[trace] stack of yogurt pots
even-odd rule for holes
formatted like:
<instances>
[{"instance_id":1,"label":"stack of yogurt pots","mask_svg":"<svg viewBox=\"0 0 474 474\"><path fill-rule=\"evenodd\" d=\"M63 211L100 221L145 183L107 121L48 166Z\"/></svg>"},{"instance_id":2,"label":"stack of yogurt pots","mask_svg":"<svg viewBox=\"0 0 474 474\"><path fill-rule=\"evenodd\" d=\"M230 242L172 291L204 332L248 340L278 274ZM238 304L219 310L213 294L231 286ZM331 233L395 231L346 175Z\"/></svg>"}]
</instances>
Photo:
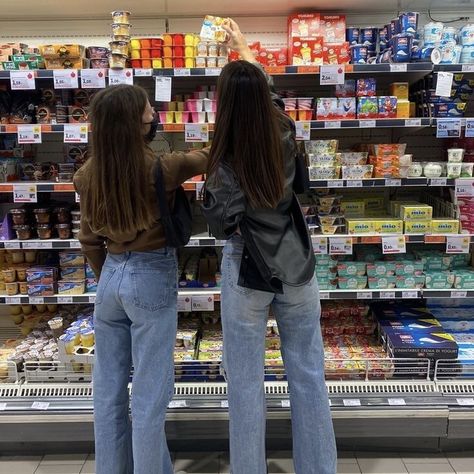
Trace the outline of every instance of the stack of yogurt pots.
<instances>
[{"instance_id":1,"label":"stack of yogurt pots","mask_svg":"<svg viewBox=\"0 0 474 474\"><path fill-rule=\"evenodd\" d=\"M313 117L313 106L312 108L313 101L313 97L288 97L282 99L285 105L285 110L287 114L295 121L310 121Z\"/></svg>"},{"instance_id":2,"label":"stack of yogurt pots","mask_svg":"<svg viewBox=\"0 0 474 474\"><path fill-rule=\"evenodd\" d=\"M130 32L131 28L130 19L130 11L114 11L112 14L112 40L109 44L110 48L109 67L115 69L122 69L126 67L129 56L130 42Z\"/></svg>"}]
</instances>

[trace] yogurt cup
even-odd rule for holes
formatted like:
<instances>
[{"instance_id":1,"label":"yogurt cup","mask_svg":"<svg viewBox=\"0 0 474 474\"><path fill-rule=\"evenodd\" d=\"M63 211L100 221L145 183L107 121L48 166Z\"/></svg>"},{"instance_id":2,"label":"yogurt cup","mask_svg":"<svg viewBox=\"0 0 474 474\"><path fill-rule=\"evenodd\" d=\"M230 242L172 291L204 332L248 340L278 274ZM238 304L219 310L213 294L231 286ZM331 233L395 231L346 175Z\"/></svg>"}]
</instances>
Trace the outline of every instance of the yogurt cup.
<instances>
[{"instance_id":1,"label":"yogurt cup","mask_svg":"<svg viewBox=\"0 0 474 474\"><path fill-rule=\"evenodd\" d=\"M115 36L126 36L130 37L131 24L127 23L113 23L111 26L112 30L112 34Z\"/></svg>"},{"instance_id":2,"label":"yogurt cup","mask_svg":"<svg viewBox=\"0 0 474 474\"><path fill-rule=\"evenodd\" d=\"M453 163L462 163L465 151L465 150L461 148L452 148L447 150L448 152L448 162Z\"/></svg>"},{"instance_id":3,"label":"yogurt cup","mask_svg":"<svg viewBox=\"0 0 474 474\"><path fill-rule=\"evenodd\" d=\"M297 109L296 108L296 98L283 98L282 101L284 102L285 108L286 111L293 110Z\"/></svg>"},{"instance_id":4,"label":"yogurt cup","mask_svg":"<svg viewBox=\"0 0 474 474\"><path fill-rule=\"evenodd\" d=\"M192 120L193 123L205 123L206 119L206 112L191 112Z\"/></svg>"},{"instance_id":5,"label":"yogurt cup","mask_svg":"<svg viewBox=\"0 0 474 474\"><path fill-rule=\"evenodd\" d=\"M463 46L474 46L474 24L466 24L460 31L460 41Z\"/></svg>"},{"instance_id":6,"label":"yogurt cup","mask_svg":"<svg viewBox=\"0 0 474 474\"><path fill-rule=\"evenodd\" d=\"M351 46L351 55L352 63L355 64L365 64L367 63L368 55L368 47L363 45L354 45L356 46Z\"/></svg>"},{"instance_id":7,"label":"yogurt cup","mask_svg":"<svg viewBox=\"0 0 474 474\"><path fill-rule=\"evenodd\" d=\"M347 27L346 30L346 41L351 45L355 45L359 44L360 40L360 29L357 27Z\"/></svg>"},{"instance_id":8,"label":"yogurt cup","mask_svg":"<svg viewBox=\"0 0 474 474\"><path fill-rule=\"evenodd\" d=\"M207 112L206 114L207 118L207 122L211 124L214 124L215 122L216 112Z\"/></svg>"},{"instance_id":9,"label":"yogurt cup","mask_svg":"<svg viewBox=\"0 0 474 474\"><path fill-rule=\"evenodd\" d=\"M408 177L421 177L423 172L423 168L421 164L417 163L413 163L413 164L409 166L408 173Z\"/></svg>"},{"instance_id":10,"label":"yogurt cup","mask_svg":"<svg viewBox=\"0 0 474 474\"><path fill-rule=\"evenodd\" d=\"M311 110L298 110L298 120L301 121L309 121L311 120L313 115L313 111Z\"/></svg>"},{"instance_id":11,"label":"yogurt cup","mask_svg":"<svg viewBox=\"0 0 474 474\"><path fill-rule=\"evenodd\" d=\"M312 107L312 103L313 99L312 97L308 97L306 98L297 98L297 109L304 110L310 110Z\"/></svg>"},{"instance_id":12,"label":"yogurt cup","mask_svg":"<svg viewBox=\"0 0 474 474\"><path fill-rule=\"evenodd\" d=\"M461 53L460 63L464 64L474 64L474 46L470 45L468 46L463 46Z\"/></svg>"},{"instance_id":13,"label":"yogurt cup","mask_svg":"<svg viewBox=\"0 0 474 474\"><path fill-rule=\"evenodd\" d=\"M185 106L187 111L194 112L199 112L203 111L203 100L201 99L188 99Z\"/></svg>"},{"instance_id":14,"label":"yogurt cup","mask_svg":"<svg viewBox=\"0 0 474 474\"><path fill-rule=\"evenodd\" d=\"M113 41L109 43L110 48L110 52L113 54L126 55L124 56L128 55L128 49L129 45L128 42L122 41Z\"/></svg>"},{"instance_id":15,"label":"yogurt cup","mask_svg":"<svg viewBox=\"0 0 474 474\"><path fill-rule=\"evenodd\" d=\"M286 110L286 114L294 121L296 121L297 120L298 112L297 110Z\"/></svg>"},{"instance_id":16,"label":"yogurt cup","mask_svg":"<svg viewBox=\"0 0 474 474\"><path fill-rule=\"evenodd\" d=\"M412 35L412 36L416 35L418 28L419 12L404 12L399 16L401 32Z\"/></svg>"},{"instance_id":17,"label":"yogurt cup","mask_svg":"<svg viewBox=\"0 0 474 474\"><path fill-rule=\"evenodd\" d=\"M457 42L458 32L457 28L453 27L443 27L443 28L440 41L443 42L454 41L455 43Z\"/></svg>"},{"instance_id":18,"label":"yogurt cup","mask_svg":"<svg viewBox=\"0 0 474 474\"><path fill-rule=\"evenodd\" d=\"M441 41L441 38L444 26L442 22L428 22L424 27L424 42L425 46L431 45L433 46Z\"/></svg>"},{"instance_id":19,"label":"yogurt cup","mask_svg":"<svg viewBox=\"0 0 474 474\"><path fill-rule=\"evenodd\" d=\"M430 178L436 178L441 176L443 172L443 168L441 164L435 163L427 163L424 165L423 172L425 177Z\"/></svg>"},{"instance_id":20,"label":"yogurt cup","mask_svg":"<svg viewBox=\"0 0 474 474\"><path fill-rule=\"evenodd\" d=\"M469 178L473 176L474 163L462 163L461 166L461 177L464 178Z\"/></svg>"},{"instance_id":21,"label":"yogurt cup","mask_svg":"<svg viewBox=\"0 0 474 474\"><path fill-rule=\"evenodd\" d=\"M462 164L460 163L447 163L447 177L450 178L458 178L461 176Z\"/></svg>"},{"instance_id":22,"label":"yogurt cup","mask_svg":"<svg viewBox=\"0 0 474 474\"><path fill-rule=\"evenodd\" d=\"M209 99L203 99L203 104L205 113L206 112L216 112L216 101Z\"/></svg>"},{"instance_id":23,"label":"yogurt cup","mask_svg":"<svg viewBox=\"0 0 474 474\"><path fill-rule=\"evenodd\" d=\"M112 18L113 23L128 24L130 23L130 17L131 13L128 11L123 11L117 10L119 11L115 11L111 12Z\"/></svg>"}]
</instances>

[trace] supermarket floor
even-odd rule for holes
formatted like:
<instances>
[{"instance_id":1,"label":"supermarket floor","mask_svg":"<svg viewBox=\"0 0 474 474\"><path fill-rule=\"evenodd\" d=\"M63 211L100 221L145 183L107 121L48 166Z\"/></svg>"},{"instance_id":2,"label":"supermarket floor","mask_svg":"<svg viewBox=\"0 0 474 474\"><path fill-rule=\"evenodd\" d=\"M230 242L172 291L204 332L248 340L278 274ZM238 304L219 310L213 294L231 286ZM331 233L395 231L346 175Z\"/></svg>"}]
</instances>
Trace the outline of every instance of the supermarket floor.
<instances>
[{"instance_id":1,"label":"supermarket floor","mask_svg":"<svg viewBox=\"0 0 474 474\"><path fill-rule=\"evenodd\" d=\"M339 453L338 473L343 474L448 474L474 474L474 451L468 452L430 455L424 454L418 455L414 454L354 453ZM58 454L60 455L0 457L0 474L95 474L95 466L94 455L81 454ZM176 474L229 474L228 454L219 452L203 453L186 453L180 452L173 454L174 464ZM290 452L280 452L268 452L268 474L274 474L294 473Z\"/></svg>"}]
</instances>

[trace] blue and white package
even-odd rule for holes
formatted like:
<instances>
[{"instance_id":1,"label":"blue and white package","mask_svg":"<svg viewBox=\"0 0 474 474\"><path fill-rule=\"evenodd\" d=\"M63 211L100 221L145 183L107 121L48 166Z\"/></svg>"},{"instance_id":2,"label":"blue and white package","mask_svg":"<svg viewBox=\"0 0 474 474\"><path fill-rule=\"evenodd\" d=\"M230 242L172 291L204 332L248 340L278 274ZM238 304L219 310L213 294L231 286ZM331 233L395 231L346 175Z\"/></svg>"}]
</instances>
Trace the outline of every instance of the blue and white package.
<instances>
[{"instance_id":1,"label":"blue and white package","mask_svg":"<svg viewBox=\"0 0 474 474\"><path fill-rule=\"evenodd\" d=\"M463 64L474 64L474 45L472 46L464 46L463 45L461 54L460 61Z\"/></svg>"},{"instance_id":2,"label":"blue and white package","mask_svg":"<svg viewBox=\"0 0 474 474\"><path fill-rule=\"evenodd\" d=\"M393 52L392 58L394 62L409 62L411 58L412 50L412 41L413 37L409 35L404 35L400 34L395 36L391 40L391 44Z\"/></svg>"},{"instance_id":3,"label":"blue and white package","mask_svg":"<svg viewBox=\"0 0 474 474\"><path fill-rule=\"evenodd\" d=\"M462 47L451 42L442 45L439 48L441 56L440 64L458 64L461 59Z\"/></svg>"},{"instance_id":4,"label":"blue and white package","mask_svg":"<svg viewBox=\"0 0 474 474\"><path fill-rule=\"evenodd\" d=\"M351 46L354 45L360 44L360 29L357 27L350 27L346 28L346 40Z\"/></svg>"},{"instance_id":5,"label":"blue and white package","mask_svg":"<svg viewBox=\"0 0 474 474\"><path fill-rule=\"evenodd\" d=\"M406 12L401 14L400 14L399 18L400 22L400 29L402 34L416 35L418 27L419 12Z\"/></svg>"},{"instance_id":6,"label":"blue and white package","mask_svg":"<svg viewBox=\"0 0 474 474\"><path fill-rule=\"evenodd\" d=\"M351 52L352 64L365 64L367 63L368 55L368 50L367 46L361 45L353 45L355 46L351 46Z\"/></svg>"},{"instance_id":7,"label":"blue and white package","mask_svg":"<svg viewBox=\"0 0 474 474\"><path fill-rule=\"evenodd\" d=\"M433 46L440 42L441 40L443 29L444 28L443 23L439 22L430 22L424 26L424 42L425 46L433 45Z\"/></svg>"},{"instance_id":8,"label":"blue and white package","mask_svg":"<svg viewBox=\"0 0 474 474\"><path fill-rule=\"evenodd\" d=\"M379 38L380 52L382 52L387 48L389 39L388 32L388 26L386 25L383 27L379 28L378 34Z\"/></svg>"},{"instance_id":9,"label":"blue and white package","mask_svg":"<svg viewBox=\"0 0 474 474\"><path fill-rule=\"evenodd\" d=\"M375 48L377 40L378 28L374 27L365 27L360 29L360 43L364 45L366 45L371 49Z\"/></svg>"},{"instance_id":10,"label":"blue and white package","mask_svg":"<svg viewBox=\"0 0 474 474\"><path fill-rule=\"evenodd\" d=\"M460 31L460 41L463 46L474 46L474 24L466 24Z\"/></svg>"},{"instance_id":11,"label":"blue and white package","mask_svg":"<svg viewBox=\"0 0 474 474\"><path fill-rule=\"evenodd\" d=\"M444 27L442 31L441 37L441 41L442 43L449 42L453 41L453 42L457 43L458 34L458 30L456 28L452 27Z\"/></svg>"},{"instance_id":12,"label":"blue and white package","mask_svg":"<svg viewBox=\"0 0 474 474\"><path fill-rule=\"evenodd\" d=\"M390 38L392 38L397 35L400 34L401 31L400 26L400 22L399 18L395 18L390 21Z\"/></svg>"}]
</instances>

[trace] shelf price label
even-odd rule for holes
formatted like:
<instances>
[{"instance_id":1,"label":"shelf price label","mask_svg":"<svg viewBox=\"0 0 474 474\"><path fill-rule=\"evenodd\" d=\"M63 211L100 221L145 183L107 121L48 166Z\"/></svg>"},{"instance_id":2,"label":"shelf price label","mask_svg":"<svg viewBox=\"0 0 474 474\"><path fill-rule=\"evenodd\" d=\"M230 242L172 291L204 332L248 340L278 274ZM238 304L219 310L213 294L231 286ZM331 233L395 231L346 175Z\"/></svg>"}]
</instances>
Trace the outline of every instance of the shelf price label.
<instances>
[{"instance_id":1,"label":"shelf price label","mask_svg":"<svg viewBox=\"0 0 474 474\"><path fill-rule=\"evenodd\" d=\"M357 293L357 298L358 300L362 300L367 299L365 300L370 300L373 298L373 294L370 290L370 292L364 291L360 291L358 292Z\"/></svg>"},{"instance_id":2,"label":"shelf price label","mask_svg":"<svg viewBox=\"0 0 474 474\"><path fill-rule=\"evenodd\" d=\"M462 67L462 72L470 72L470 73L474 72L474 64L463 64Z\"/></svg>"},{"instance_id":3,"label":"shelf price label","mask_svg":"<svg viewBox=\"0 0 474 474\"><path fill-rule=\"evenodd\" d=\"M104 69L81 69L81 87L85 89L90 89L90 88L94 89L105 88L106 84L105 80L106 74Z\"/></svg>"},{"instance_id":4,"label":"shelf price label","mask_svg":"<svg viewBox=\"0 0 474 474\"><path fill-rule=\"evenodd\" d=\"M64 70L53 70L53 74L54 88L57 89L73 89L79 87L78 80L78 73L77 69L68 69Z\"/></svg>"},{"instance_id":5,"label":"shelf price label","mask_svg":"<svg viewBox=\"0 0 474 474\"><path fill-rule=\"evenodd\" d=\"M79 240L74 240L70 242L70 248L74 248L81 249L81 244Z\"/></svg>"},{"instance_id":6,"label":"shelf price label","mask_svg":"<svg viewBox=\"0 0 474 474\"><path fill-rule=\"evenodd\" d=\"M209 129L208 124L202 124L186 123L185 126L185 142L191 143L202 142L209 142Z\"/></svg>"},{"instance_id":7,"label":"shelf price label","mask_svg":"<svg viewBox=\"0 0 474 474\"><path fill-rule=\"evenodd\" d=\"M33 402L31 408L35 410L42 410L44 411L49 409L50 403L48 402Z\"/></svg>"},{"instance_id":8,"label":"shelf price label","mask_svg":"<svg viewBox=\"0 0 474 474\"><path fill-rule=\"evenodd\" d=\"M296 123L295 121L296 133L296 140L302 141L303 140L310 140L311 132L311 122L305 121L297 121Z\"/></svg>"},{"instance_id":9,"label":"shelf price label","mask_svg":"<svg viewBox=\"0 0 474 474\"><path fill-rule=\"evenodd\" d=\"M390 72L407 72L407 65L406 63L402 63L398 64L392 63L394 64L390 64Z\"/></svg>"},{"instance_id":10,"label":"shelf price label","mask_svg":"<svg viewBox=\"0 0 474 474\"><path fill-rule=\"evenodd\" d=\"M375 128L376 126L376 120L360 120L359 123L359 127L362 128Z\"/></svg>"},{"instance_id":11,"label":"shelf price label","mask_svg":"<svg viewBox=\"0 0 474 474\"><path fill-rule=\"evenodd\" d=\"M7 407L7 403L0 403L0 411L5 411Z\"/></svg>"},{"instance_id":12,"label":"shelf price label","mask_svg":"<svg viewBox=\"0 0 474 474\"><path fill-rule=\"evenodd\" d=\"M397 235L391 236L382 237L382 248L383 254L402 254L406 253L406 244L405 239L403 235Z\"/></svg>"},{"instance_id":13,"label":"shelf price label","mask_svg":"<svg viewBox=\"0 0 474 474\"><path fill-rule=\"evenodd\" d=\"M345 69L344 65L328 65L324 66L320 66L320 85L333 85L344 84L345 78Z\"/></svg>"},{"instance_id":14,"label":"shelf price label","mask_svg":"<svg viewBox=\"0 0 474 474\"><path fill-rule=\"evenodd\" d=\"M405 399L401 398L388 398L388 404L391 406L406 406L406 402Z\"/></svg>"},{"instance_id":15,"label":"shelf price label","mask_svg":"<svg viewBox=\"0 0 474 474\"><path fill-rule=\"evenodd\" d=\"M186 295L178 295L178 299L177 308L178 312L191 312L192 308L191 301L191 297Z\"/></svg>"},{"instance_id":16,"label":"shelf price label","mask_svg":"<svg viewBox=\"0 0 474 474\"><path fill-rule=\"evenodd\" d=\"M219 76L221 73L221 68L205 68L205 76Z\"/></svg>"},{"instance_id":17,"label":"shelf price label","mask_svg":"<svg viewBox=\"0 0 474 474\"><path fill-rule=\"evenodd\" d=\"M324 255L328 253L328 242L327 238L323 237L313 237L312 241L313 245L314 254L319 255Z\"/></svg>"},{"instance_id":18,"label":"shelf price label","mask_svg":"<svg viewBox=\"0 0 474 474\"><path fill-rule=\"evenodd\" d=\"M171 98L172 78L165 76L159 76L155 78L155 100L158 102L170 102Z\"/></svg>"},{"instance_id":19,"label":"shelf price label","mask_svg":"<svg viewBox=\"0 0 474 474\"><path fill-rule=\"evenodd\" d=\"M143 68L133 69L135 77L151 77L153 74L153 69L148 69L150 68L145 69Z\"/></svg>"},{"instance_id":20,"label":"shelf price label","mask_svg":"<svg viewBox=\"0 0 474 474\"><path fill-rule=\"evenodd\" d=\"M124 69L109 69L109 86L122 84L133 85L134 81L133 76L133 69L128 68Z\"/></svg>"},{"instance_id":21,"label":"shelf price label","mask_svg":"<svg viewBox=\"0 0 474 474\"><path fill-rule=\"evenodd\" d=\"M421 125L421 120L420 118L417 118L413 119L405 119L405 126L408 127L420 127Z\"/></svg>"},{"instance_id":22,"label":"shelf price label","mask_svg":"<svg viewBox=\"0 0 474 474\"><path fill-rule=\"evenodd\" d=\"M58 296L57 300L58 304L72 304L73 302L73 297L71 296Z\"/></svg>"},{"instance_id":23,"label":"shelf price label","mask_svg":"<svg viewBox=\"0 0 474 474\"><path fill-rule=\"evenodd\" d=\"M324 124L324 128L327 129L340 129L341 127L341 121L331 120L329 121L325 121Z\"/></svg>"},{"instance_id":24,"label":"shelf price label","mask_svg":"<svg viewBox=\"0 0 474 474\"><path fill-rule=\"evenodd\" d=\"M459 138L461 134L461 127L462 123L461 119L437 119L437 127L436 138Z\"/></svg>"},{"instance_id":25,"label":"shelf price label","mask_svg":"<svg viewBox=\"0 0 474 474\"><path fill-rule=\"evenodd\" d=\"M17 241L5 241L4 244L4 248L7 249L17 249L21 248L21 243Z\"/></svg>"},{"instance_id":26,"label":"shelf price label","mask_svg":"<svg viewBox=\"0 0 474 474\"><path fill-rule=\"evenodd\" d=\"M466 292L468 291L451 291L451 298L466 298L468 293Z\"/></svg>"},{"instance_id":27,"label":"shelf price label","mask_svg":"<svg viewBox=\"0 0 474 474\"><path fill-rule=\"evenodd\" d=\"M16 203L37 203L37 186L34 184L15 184L13 187L13 201Z\"/></svg>"},{"instance_id":28,"label":"shelf price label","mask_svg":"<svg viewBox=\"0 0 474 474\"><path fill-rule=\"evenodd\" d=\"M474 137L474 119L470 118L469 118L467 119L466 120L465 133L465 137Z\"/></svg>"},{"instance_id":29,"label":"shelf price label","mask_svg":"<svg viewBox=\"0 0 474 474\"><path fill-rule=\"evenodd\" d=\"M9 304L16 305L21 304L21 297L6 297L5 300L5 304Z\"/></svg>"},{"instance_id":30,"label":"shelf price label","mask_svg":"<svg viewBox=\"0 0 474 474\"><path fill-rule=\"evenodd\" d=\"M386 186L389 187L397 187L401 186L401 179L396 179L386 178L385 183Z\"/></svg>"},{"instance_id":31,"label":"shelf price label","mask_svg":"<svg viewBox=\"0 0 474 474\"><path fill-rule=\"evenodd\" d=\"M361 180L346 180L346 187L354 187L358 188L363 187L363 181Z\"/></svg>"},{"instance_id":32,"label":"shelf price label","mask_svg":"<svg viewBox=\"0 0 474 474\"><path fill-rule=\"evenodd\" d=\"M32 90L36 89L35 78L34 71L25 70L27 71L10 71L10 84L12 90Z\"/></svg>"},{"instance_id":33,"label":"shelf price label","mask_svg":"<svg viewBox=\"0 0 474 474\"><path fill-rule=\"evenodd\" d=\"M329 237L329 255L353 255L353 243L352 238L340 237Z\"/></svg>"},{"instance_id":34,"label":"shelf price label","mask_svg":"<svg viewBox=\"0 0 474 474\"><path fill-rule=\"evenodd\" d=\"M464 254L469 253L470 245L470 236L454 235L452 236L446 236L446 254Z\"/></svg>"},{"instance_id":35,"label":"shelf price label","mask_svg":"<svg viewBox=\"0 0 474 474\"><path fill-rule=\"evenodd\" d=\"M228 400L221 400L221 403L220 401L221 408L227 408L229 407Z\"/></svg>"},{"instance_id":36,"label":"shelf price label","mask_svg":"<svg viewBox=\"0 0 474 474\"><path fill-rule=\"evenodd\" d=\"M402 294L402 298L405 299L417 299L419 296L418 291L414 290L412 291L403 291Z\"/></svg>"},{"instance_id":37,"label":"shelf price label","mask_svg":"<svg viewBox=\"0 0 474 474\"><path fill-rule=\"evenodd\" d=\"M193 295L191 305L193 311L214 311L214 295Z\"/></svg>"},{"instance_id":38,"label":"shelf price label","mask_svg":"<svg viewBox=\"0 0 474 474\"><path fill-rule=\"evenodd\" d=\"M463 406L474 406L474 398L457 398L456 400L458 405Z\"/></svg>"},{"instance_id":39,"label":"shelf price label","mask_svg":"<svg viewBox=\"0 0 474 474\"><path fill-rule=\"evenodd\" d=\"M174 71L174 76L179 77L181 77L190 76L191 74L190 68L175 68Z\"/></svg>"},{"instance_id":40,"label":"shelf price label","mask_svg":"<svg viewBox=\"0 0 474 474\"><path fill-rule=\"evenodd\" d=\"M88 143L88 124L64 124L64 143Z\"/></svg>"},{"instance_id":41,"label":"shelf price label","mask_svg":"<svg viewBox=\"0 0 474 474\"><path fill-rule=\"evenodd\" d=\"M380 299L395 299L396 295L396 293L392 291L381 291L380 294Z\"/></svg>"},{"instance_id":42,"label":"shelf price label","mask_svg":"<svg viewBox=\"0 0 474 474\"><path fill-rule=\"evenodd\" d=\"M474 196L474 180L470 179L470 180L463 179L461 180L456 180L455 183L455 194L457 198L464 197L470 197Z\"/></svg>"},{"instance_id":43,"label":"shelf price label","mask_svg":"<svg viewBox=\"0 0 474 474\"><path fill-rule=\"evenodd\" d=\"M281 404L282 408L290 408L291 404L290 405L290 400L288 399L284 399L286 400L281 400Z\"/></svg>"},{"instance_id":44,"label":"shelf price label","mask_svg":"<svg viewBox=\"0 0 474 474\"><path fill-rule=\"evenodd\" d=\"M323 299L326 300L330 299L330 295L329 291L320 291L319 294L320 299L323 300Z\"/></svg>"},{"instance_id":45,"label":"shelf price label","mask_svg":"<svg viewBox=\"0 0 474 474\"><path fill-rule=\"evenodd\" d=\"M42 297L30 297L30 304L34 304L35 305L40 304L44 304L44 298Z\"/></svg>"},{"instance_id":46,"label":"shelf price label","mask_svg":"<svg viewBox=\"0 0 474 474\"><path fill-rule=\"evenodd\" d=\"M361 402L360 399L343 399L343 405L347 407L359 407L361 406Z\"/></svg>"},{"instance_id":47,"label":"shelf price label","mask_svg":"<svg viewBox=\"0 0 474 474\"><path fill-rule=\"evenodd\" d=\"M187 407L187 403L186 400L173 400L169 402L168 407L169 408L173 409L176 408L185 408Z\"/></svg>"},{"instance_id":48,"label":"shelf price label","mask_svg":"<svg viewBox=\"0 0 474 474\"><path fill-rule=\"evenodd\" d=\"M18 144L29 144L42 143L42 136L41 125L37 124L25 124L23 125L17 125L17 136Z\"/></svg>"},{"instance_id":49,"label":"shelf price label","mask_svg":"<svg viewBox=\"0 0 474 474\"><path fill-rule=\"evenodd\" d=\"M328 180L327 183L327 187L330 188L337 188L344 187L344 180L337 179L335 180Z\"/></svg>"},{"instance_id":50,"label":"shelf price label","mask_svg":"<svg viewBox=\"0 0 474 474\"><path fill-rule=\"evenodd\" d=\"M447 184L447 178L432 178L430 179L429 180L429 185L432 186L446 186Z\"/></svg>"}]
</instances>

